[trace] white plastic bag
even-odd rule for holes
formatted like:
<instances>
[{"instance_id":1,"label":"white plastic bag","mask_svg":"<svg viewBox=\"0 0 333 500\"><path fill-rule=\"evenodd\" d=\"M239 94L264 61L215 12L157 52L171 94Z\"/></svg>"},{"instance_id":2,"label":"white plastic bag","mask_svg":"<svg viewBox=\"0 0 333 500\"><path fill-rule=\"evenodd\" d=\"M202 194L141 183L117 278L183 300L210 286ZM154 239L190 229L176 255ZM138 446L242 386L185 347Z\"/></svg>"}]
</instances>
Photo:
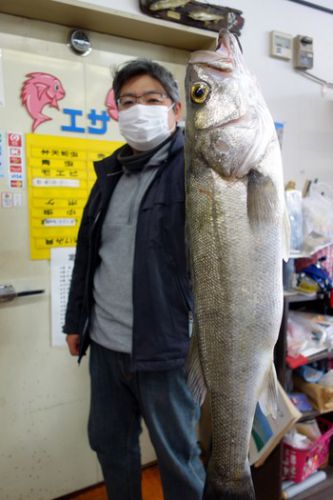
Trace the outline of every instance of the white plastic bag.
<instances>
[{"instance_id":1,"label":"white plastic bag","mask_svg":"<svg viewBox=\"0 0 333 500\"><path fill-rule=\"evenodd\" d=\"M312 187L309 195L303 199L303 222L304 244L304 248L310 250L329 243L333 241L333 198L322 194L318 188Z\"/></svg>"},{"instance_id":2,"label":"white plastic bag","mask_svg":"<svg viewBox=\"0 0 333 500\"><path fill-rule=\"evenodd\" d=\"M301 249L303 245L303 223L302 200L302 196L301 192L295 189L287 189L285 193L286 200L286 204L290 223L290 231L291 235L290 248L291 251L297 251Z\"/></svg>"}]
</instances>

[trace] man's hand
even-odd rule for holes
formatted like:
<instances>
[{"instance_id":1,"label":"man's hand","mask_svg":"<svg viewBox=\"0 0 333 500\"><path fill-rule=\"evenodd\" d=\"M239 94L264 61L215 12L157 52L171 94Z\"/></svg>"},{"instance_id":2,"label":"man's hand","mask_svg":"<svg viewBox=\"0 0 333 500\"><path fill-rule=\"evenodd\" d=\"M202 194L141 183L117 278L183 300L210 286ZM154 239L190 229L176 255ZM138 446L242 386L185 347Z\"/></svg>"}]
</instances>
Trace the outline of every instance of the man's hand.
<instances>
[{"instance_id":1,"label":"man's hand","mask_svg":"<svg viewBox=\"0 0 333 500\"><path fill-rule=\"evenodd\" d=\"M73 356L78 356L79 354L80 335L78 334L68 334L66 339L70 353Z\"/></svg>"}]
</instances>

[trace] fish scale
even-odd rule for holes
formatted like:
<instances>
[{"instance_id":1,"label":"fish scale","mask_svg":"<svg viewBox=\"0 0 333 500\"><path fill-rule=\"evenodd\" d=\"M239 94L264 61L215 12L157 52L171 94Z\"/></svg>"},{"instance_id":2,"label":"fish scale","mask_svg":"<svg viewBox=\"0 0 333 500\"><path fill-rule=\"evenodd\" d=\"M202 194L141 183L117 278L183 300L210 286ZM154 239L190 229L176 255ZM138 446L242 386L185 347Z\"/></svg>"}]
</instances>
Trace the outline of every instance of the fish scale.
<instances>
[{"instance_id":1,"label":"fish scale","mask_svg":"<svg viewBox=\"0 0 333 500\"><path fill-rule=\"evenodd\" d=\"M186 160L186 199L187 229L195 305L194 326L189 359L190 383L197 398L202 400L205 387L210 393L212 429L212 450L203 500L251 500L255 498L247 455L255 410L258 401L267 388L268 381L274 385L273 350L278 335L282 312L282 232L284 210L282 172L279 148L272 120L259 94L256 108L252 108L256 85L253 79L245 81L247 74L234 75L230 69L230 58L238 49L228 33L226 43L227 50L221 56L205 51L193 55L188 66L186 81L187 111L185 156ZM202 100L202 87L198 95L198 104L193 93L198 83L209 88L207 100ZM256 135L267 142L256 145ZM227 58L226 70L223 70L223 58ZM242 78L240 83L230 81L234 78ZM244 97L248 85L254 85ZM249 125L259 128L249 130Z\"/></svg>"}]
</instances>

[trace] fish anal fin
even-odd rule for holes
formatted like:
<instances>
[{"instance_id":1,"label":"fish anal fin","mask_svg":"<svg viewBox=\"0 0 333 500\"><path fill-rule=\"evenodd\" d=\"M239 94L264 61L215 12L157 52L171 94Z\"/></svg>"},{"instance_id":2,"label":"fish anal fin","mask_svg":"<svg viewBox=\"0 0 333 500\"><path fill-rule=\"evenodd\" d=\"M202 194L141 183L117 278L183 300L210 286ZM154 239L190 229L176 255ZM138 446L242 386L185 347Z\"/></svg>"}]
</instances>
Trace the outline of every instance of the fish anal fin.
<instances>
[{"instance_id":1,"label":"fish anal fin","mask_svg":"<svg viewBox=\"0 0 333 500\"><path fill-rule=\"evenodd\" d=\"M187 370L188 376L187 381L190 389L193 395L195 401L202 405L205 399L207 392L207 387L205 381L201 363L200 358L198 339L195 330L196 330L194 321L192 336L189 353L187 361Z\"/></svg>"},{"instance_id":2,"label":"fish anal fin","mask_svg":"<svg viewBox=\"0 0 333 500\"><path fill-rule=\"evenodd\" d=\"M262 410L266 415L270 414L275 419L277 415L278 405L278 382L274 363L272 362L271 366L268 373L262 392L260 396L259 403Z\"/></svg>"}]
</instances>

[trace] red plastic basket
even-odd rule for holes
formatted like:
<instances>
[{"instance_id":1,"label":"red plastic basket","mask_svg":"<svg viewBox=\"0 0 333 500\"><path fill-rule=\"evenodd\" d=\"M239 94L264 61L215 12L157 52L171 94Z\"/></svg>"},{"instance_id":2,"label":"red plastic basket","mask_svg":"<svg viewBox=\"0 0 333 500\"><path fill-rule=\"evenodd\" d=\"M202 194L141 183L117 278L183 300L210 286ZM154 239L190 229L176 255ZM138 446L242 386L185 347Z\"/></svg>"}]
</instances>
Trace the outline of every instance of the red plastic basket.
<instances>
[{"instance_id":1,"label":"red plastic basket","mask_svg":"<svg viewBox=\"0 0 333 500\"><path fill-rule=\"evenodd\" d=\"M314 442L310 448L304 450L294 448L287 443L283 443L283 479L291 480L297 483L302 481L318 469L326 461L329 450L330 439L333 434L333 423L320 417L317 420L322 433L323 433L320 438Z\"/></svg>"}]
</instances>

